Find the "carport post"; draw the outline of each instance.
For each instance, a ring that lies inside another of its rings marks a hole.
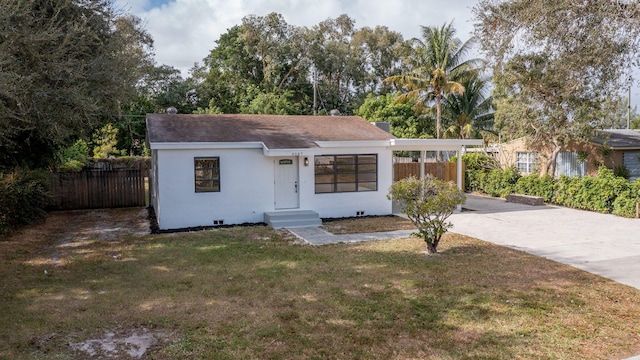
[[[420,168],[420,180],[424,180],[425,178],[425,162],[426,152],[425,150],[421,150],[420,153],[420,162],[419,160]]]
[[[464,150],[464,146],[462,146],[457,152],[457,185],[460,190],[464,190],[462,187],[462,155]]]
[[[463,172],[462,168],[462,155],[464,151],[464,144],[457,152],[457,185],[460,190],[464,191],[462,184],[463,175],[462,172]],[[461,205],[457,205],[457,211],[461,211],[462,207]]]

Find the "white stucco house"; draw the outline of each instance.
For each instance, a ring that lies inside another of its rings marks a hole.
[[[416,150],[433,149],[433,141],[409,139],[399,139],[357,116],[313,116],[150,114],[147,117],[147,138],[152,155],[151,200],[160,230],[233,224],[268,222],[273,227],[319,225],[321,218],[348,217],[366,215],[387,215],[392,213],[392,203],[386,196],[393,179],[392,151],[410,148]],[[437,149],[448,150],[461,148],[460,141],[440,140]]]

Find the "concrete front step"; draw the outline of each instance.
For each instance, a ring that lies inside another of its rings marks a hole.
[[[264,214],[264,220],[266,223],[274,228],[297,227],[303,227],[318,226],[323,225],[318,213],[310,210],[290,210],[286,211],[266,212]]]

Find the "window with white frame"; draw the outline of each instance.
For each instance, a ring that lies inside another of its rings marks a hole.
[[[538,169],[538,154],[535,152],[516,152],[516,167],[520,173],[525,174],[530,174],[535,173]]]
[[[219,157],[203,157],[203,158],[194,158],[195,186],[195,192],[220,192],[220,162]]]

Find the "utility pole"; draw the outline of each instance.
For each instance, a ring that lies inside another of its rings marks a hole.
[[[629,78],[629,102],[627,105],[627,130],[630,130],[631,128],[631,89],[632,79],[630,75]]]
[[[631,85],[629,85],[628,100],[628,111],[627,126],[627,130],[631,129],[630,128],[631,114]]]
[[[317,114],[317,75],[315,67],[313,69],[313,115],[316,116]]]

